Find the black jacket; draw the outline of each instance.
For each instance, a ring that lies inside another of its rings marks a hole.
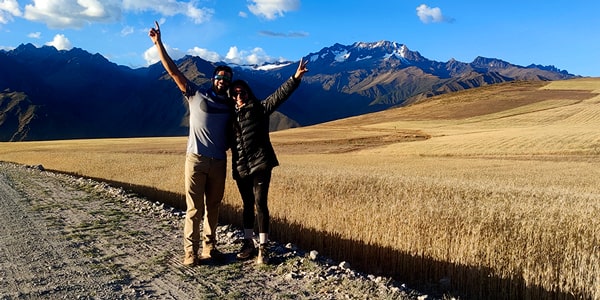
[[[267,170],[279,165],[278,161],[271,143],[269,135],[269,117],[296,89],[301,82],[291,77],[276,90],[276,91],[261,102],[254,95],[248,86],[246,86],[250,96],[247,103],[240,108],[236,108],[234,112],[233,125],[233,143],[231,147],[232,151],[232,174],[234,179],[240,179],[261,170]]]

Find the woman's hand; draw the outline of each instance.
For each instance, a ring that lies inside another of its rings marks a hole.
[[[308,72],[307,66],[308,62],[309,61],[303,61],[303,58],[301,58],[297,69],[293,77],[297,80],[301,80],[301,79],[306,72]]]

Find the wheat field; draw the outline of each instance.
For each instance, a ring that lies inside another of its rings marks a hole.
[[[343,259],[364,270],[387,275],[416,284],[427,283],[468,298],[535,299],[600,299],[600,85],[599,78],[583,78],[574,80],[547,82],[517,82],[495,85],[438,96],[409,106],[308,127],[272,132],[271,137],[281,165],[274,170],[269,199],[273,237],[317,249],[337,259]],[[0,160],[28,164],[42,164],[45,168],[100,179],[137,189],[150,197],[176,205],[182,205],[185,136],[158,138],[112,139],[0,143]],[[222,222],[241,223],[241,201],[229,174]]]

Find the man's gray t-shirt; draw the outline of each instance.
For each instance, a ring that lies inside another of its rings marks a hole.
[[[192,153],[216,159],[226,159],[227,143],[227,135],[229,123],[231,115],[231,108],[228,104],[228,100],[226,96],[219,96],[211,89],[200,91],[196,85],[188,81],[187,86],[187,90],[184,95],[188,102],[189,110],[189,134],[187,146],[187,153]]]

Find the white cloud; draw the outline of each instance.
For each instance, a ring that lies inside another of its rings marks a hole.
[[[21,16],[22,14],[17,1],[15,0],[0,0],[0,23],[5,24],[13,20],[13,16]]]
[[[47,42],[45,45],[49,46],[53,46],[58,50],[68,50],[72,48],[72,46],[69,40],[62,34],[57,34],[51,42]]]
[[[267,62],[273,62],[277,60],[267,54],[262,48],[258,47],[255,48],[250,51],[239,50],[236,46],[232,46],[229,50],[225,57],[225,61],[230,63],[241,64],[260,65]],[[284,61],[285,59],[279,57],[278,61]]]
[[[433,7],[435,8],[430,7],[425,4],[422,4],[416,8],[417,14],[420,20],[424,23],[428,23],[433,22],[433,23],[446,22],[452,22],[452,18],[448,18],[444,16],[443,15],[441,9],[438,7]]]
[[[225,58],[227,61],[240,64],[242,61],[241,59],[241,55],[237,47],[236,46],[232,46],[229,50],[225,57]]]
[[[121,31],[121,36],[127,36],[133,33],[134,32],[134,28],[130,26],[128,26],[124,27]]]
[[[160,57],[157,49],[154,45],[144,52],[143,56],[145,61],[146,61],[147,65],[150,65],[160,61]],[[164,46],[167,51],[167,52],[172,59],[175,60],[179,59],[185,56],[185,53],[176,48],[171,48],[166,44],[164,44]]]
[[[217,53],[213,51],[210,51],[206,49],[197,47],[195,47],[187,51],[188,54],[193,56],[197,56],[205,60],[212,62],[218,62],[222,60],[221,56]]]
[[[307,37],[309,34],[305,32],[287,32],[289,33],[275,32],[266,30],[263,30],[259,31],[260,36],[261,35],[275,37]]]
[[[32,32],[34,33],[29,33],[27,36],[27,37],[32,38],[38,39],[41,38],[41,32]]]
[[[248,9],[255,15],[260,17],[261,16],[269,20],[272,20],[278,17],[283,17],[285,12],[297,10],[300,5],[300,0],[252,0],[248,2],[254,3],[249,5],[248,4]]]
[[[185,53],[175,48],[171,48],[165,44],[165,48],[170,57],[174,60],[180,59],[186,55],[196,56],[211,62],[219,62],[223,61],[229,63],[245,65],[249,64],[252,65],[261,65],[265,63],[279,61],[281,62],[286,60],[283,58],[275,59],[267,54],[263,49],[258,47],[248,51],[242,50],[240,51],[236,46],[232,46],[224,57],[215,52],[203,48],[195,47],[186,51]],[[160,61],[157,48],[153,46],[146,50],[143,55],[144,59],[148,65],[150,65]]]
[[[81,28],[90,23],[113,23],[121,20],[123,13],[127,11],[144,12],[148,11],[157,13],[164,16],[185,15],[198,24],[210,20],[214,12],[213,9],[197,7],[197,1],[192,0],[188,2],[173,0],[34,0],[29,4],[25,5],[23,16],[27,20],[45,23],[48,27],[56,29],[73,28]],[[12,16],[21,16],[17,0],[0,0],[0,23],[6,23],[12,20]]]
[[[29,4],[25,6],[24,18],[32,21],[36,21],[44,23],[51,28],[80,28],[91,22],[105,22],[103,23],[115,22],[121,18],[121,10],[120,3],[115,0],[104,1],[102,2],[95,0],[33,0],[33,4]]]
[[[214,13],[214,10],[207,8],[202,8],[196,7],[196,1],[184,2],[172,0],[123,0],[123,9],[141,12],[146,11],[154,11],[166,16],[172,16],[180,14],[184,15],[192,19],[197,24],[208,22]]]
[[[85,9],[80,13],[84,16],[86,16],[94,18],[102,18],[106,15],[106,11],[101,3],[95,0],[77,0],[77,3],[83,7]]]
[[[245,62],[248,64],[255,64],[259,65],[265,62],[271,61],[273,59],[267,55],[265,51],[261,48],[258,47],[253,49],[250,53],[245,56]]]
[[[192,19],[196,24],[200,24],[209,21],[212,16],[214,12],[214,10],[206,8],[198,8],[194,7],[192,2],[191,2],[186,5],[188,6],[187,7],[185,11],[184,9],[184,14]]]

